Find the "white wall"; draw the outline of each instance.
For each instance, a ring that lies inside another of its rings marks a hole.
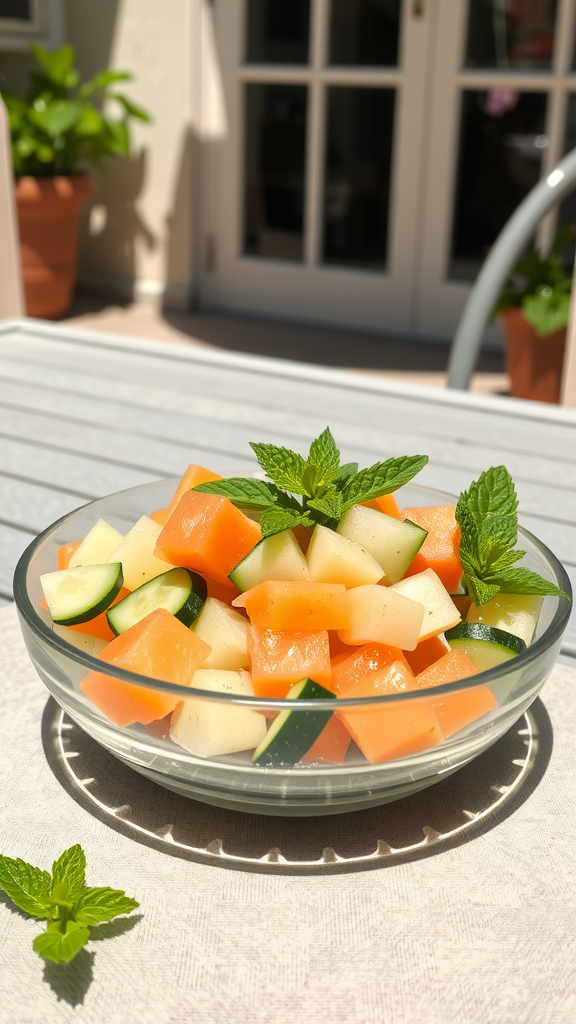
[[[98,192],[85,215],[81,245],[80,274],[85,281],[129,297],[135,282],[137,295],[162,295],[166,305],[184,308],[194,301],[196,273],[194,251],[199,169],[198,146],[199,98],[198,94],[199,0],[67,0],[67,36],[76,48],[81,71],[88,76],[103,66],[133,72],[135,79],[124,91],[152,114],[153,125],[133,124],[134,151],[131,158],[110,161],[108,174],[98,177]]]

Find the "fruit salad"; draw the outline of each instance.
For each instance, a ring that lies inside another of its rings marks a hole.
[[[86,674],[79,687],[100,713],[120,728],[141,724],[154,734],[206,759],[245,751],[259,768],[341,763],[353,754],[373,764],[405,757],[438,745],[496,709],[498,689],[484,682],[439,696],[436,688],[465,679],[517,657],[533,639],[544,594],[568,598],[556,586],[517,563],[525,553],[517,550],[517,501],[513,483],[504,467],[489,469],[462,494],[457,505],[402,507],[400,489],[426,465],[426,456],[403,456],[360,470],[356,464],[340,465],[340,455],[329,429],[313,442],[308,457],[272,445],[252,444],[267,479],[226,478],[198,465],[189,465],[168,507],[141,517],[125,535],[100,518],[86,535],[60,547],[55,570],[42,576],[43,606],[50,614],[54,631],[69,644],[94,656],[103,666]],[[261,707],[193,696],[186,698],[109,676],[106,665],[199,691],[278,701]],[[372,699],[418,690],[419,699],[371,704]],[[281,707],[284,700],[315,702],[312,708]],[[363,703],[337,707],[338,699],[363,698]]]

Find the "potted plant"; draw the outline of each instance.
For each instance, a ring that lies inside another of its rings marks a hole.
[[[127,155],[130,150],[129,121],[134,118],[148,123],[149,115],[116,89],[117,83],[131,81],[131,74],[109,70],[100,71],[91,80],[81,83],[75,64],[75,51],[69,44],[52,53],[36,45],[31,48],[40,68],[29,75],[29,88],[26,100],[2,91],[9,118],[24,288],[28,315],[54,319],[64,314],[69,305],[76,278],[80,212],[82,204],[96,189],[87,171],[88,166],[104,170],[106,157]],[[102,107],[104,100],[114,100],[120,109],[120,117],[110,117]]]
[[[561,250],[572,240],[572,229],[566,225],[557,232],[549,255],[544,257],[533,247],[517,263],[501,294],[495,312],[503,321],[506,334],[506,363],[510,381],[510,394],[515,397],[555,403],[559,403],[567,326],[570,310],[571,275],[565,271]]]

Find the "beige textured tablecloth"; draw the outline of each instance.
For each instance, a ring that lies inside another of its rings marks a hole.
[[[142,916],[114,937],[92,941],[69,967],[44,965],[30,947],[39,925],[0,902],[0,1018],[2,1024],[143,1022],[153,1024],[465,1024],[572,1024],[576,1019],[576,770],[576,672],[558,665],[534,714],[541,736],[534,768],[510,813],[497,815],[460,845],[431,847],[428,856],[400,861],[390,858],[373,870],[301,875],[239,870],[171,855],[160,843],[156,849],[104,822],[73,796],[46,745],[47,695],[27,657],[13,608],[0,611],[0,850],[47,867],[65,847],[81,841],[87,855],[89,884],[121,886],[140,901]],[[447,780],[422,797],[380,810],[301,823],[246,817],[180,800],[178,813],[199,826],[204,842],[219,836],[256,856],[276,842],[314,847],[369,843],[384,829],[410,828],[427,805],[432,827],[436,817],[449,819],[455,783]],[[141,785],[138,812],[150,820],[170,797],[121,766],[117,769]],[[477,770],[487,776],[503,753],[495,750]]]

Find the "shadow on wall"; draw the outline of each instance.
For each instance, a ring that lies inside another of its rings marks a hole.
[[[190,274],[195,262],[193,248],[194,244],[192,226],[196,220],[195,197],[198,191],[195,187],[195,175],[199,174],[200,162],[200,143],[198,138],[188,127],[183,135],[174,186],[171,209],[166,218],[166,234],[164,243],[166,255],[165,280],[167,284],[163,299],[163,313],[176,308],[183,311],[192,308],[195,297],[189,282],[189,276],[183,277],[183,271],[188,270]]]
[[[107,273],[116,275],[126,283],[126,294],[121,297],[130,302],[133,297],[130,291],[136,275],[136,247],[142,242],[150,251],[156,247],[157,239],[146,225],[137,209],[137,200],[145,182],[147,157],[145,150],[127,157],[117,158],[110,161],[106,173],[97,177],[97,191],[91,203],[87,204],[83,213],[82,244],[83,265],[87,272],[84,276],[86,280],[90,280],[90,267],[107,267]]]

